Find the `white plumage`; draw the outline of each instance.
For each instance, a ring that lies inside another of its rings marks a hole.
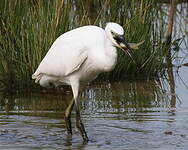
[[[40,64],[38,68],[34,74],[33,73],[33,78],[43,86],[47,86],[49,82],[57,84],[70,84],[69,79],[75,77],[82,81],[88,81],[95,78],[100,72],[106,71],[110,71],[114,67],[116,60],[117,55],[115,47],[113,46],[111,42],[108,38],[105,32],[102,28],[94,26],[85,26],[73,30],[66,33],[57,38]]]
[[[75,29],[65,33],[58,37],[52,45],[45,57],[44,57],[35,73],[32,76],[33,79],[42,86],[46,87],[52,84],[56,86],[63,84],[71,85],[73,91],[74,101],[77,108],[78,95],[80,84],[90,81],[96,78],[99,73],[112,70],[116,64],[117,56],[116,47],[122,48],[126,51],[131,48],[124,40],[123,36],[124,32],[123,28],[119,25],[115,23],[108,23],[105,30],[99,27],[95,26],[86,26]],[[84,140],[88,140],[86,133],[84,133],[85,129],[83,128],[81,132]],[[79,112],[78,108],[75,109]],[[66,128],[70,131],[69,127]]]

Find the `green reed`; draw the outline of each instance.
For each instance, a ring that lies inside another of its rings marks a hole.
[[[0,24],[0,48],[1,46],[0,55],[0,79],[1,85],[7,89],[11,89],[17,90],[25,88],[25,89],[29,89],[34,86],[31,76],[50,47],[53,42],[58,36],[67,31],[80,26],[91,24],[97,25],[105,28],[105,23],[110,21],[119,23],[125,28],[126,38],[129,42],[134,42],[136,43],[145,40],[145,42],[141,45],[139,50],[135,50],[133,56],[136,61],[136,64],[126,55],[122,52],[118,51],[119,55],[118,62],[115,70],[109,73],[105,73],[101,75],[102,79],[106,79],[108,80],[141,77],[151,78],[163,75],[164,71],[163,63],[166,55],[162,41],[164,37],[164,31],[165,27],[163,25],[163,16],[160,16],[153,0],[124,0],[126,1],[116,0],[112,1],[108,0],[98,0],[94,1],[90,0],[56,0],[52,1],[42,0],[0,0],[0,7],[1,11],[0,16],[1,19]],[[157,18],[161,22],[158,26]]]

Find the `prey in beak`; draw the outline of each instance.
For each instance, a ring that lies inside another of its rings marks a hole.
[[[132,49],[127,41],[125,40],[124,35],[118,35],[112,32],[113,37],[116,42],[118,47],[123,50],[126,54],[128,54],[135,64],[136,64],[135,60],[133,58],[131,52],[132,54]]]
[[[123,35],[121,35],[114,37],[114,38],[119,46],[119,48],[120,48],[125,51],[131,51],[132,50],[130,46],[126,40],[125,39]]]

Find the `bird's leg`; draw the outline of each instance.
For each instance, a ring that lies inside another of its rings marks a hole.
[[[87,134],[85,130],[84,124],[83,124],[81,119],[79,106],[77,102],[76,104],[76,108],[75,106],[76,110],[76,126],[80,132],[84,141],[87,142],[89,141]]]
[[[72,99],[65,112],[65,122],[67,130],[68,135],[72,135],[72,131],[71,120],[71,114],[74,104],[75,100],[74,102],[74,99]]]
[[[79,94],[79,81],[77,81],[76,79],[71,81],[71,85],[73,93],[75,103],[76,115],[76,126],[80,132],[84,141],[84,142],[88,142],[89,140],[83,124],[81,118],[79,106],[79,102],[78,98]]]

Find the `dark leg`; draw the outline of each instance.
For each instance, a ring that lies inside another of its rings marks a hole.
[[[73,93],[74,101],[75,101],[76,117],[76,125],[81,134],[84,141],[84,142],[88,142],[89,140],[87,135],[83,124],[81,120],[80,114],[79,103],[78,96],[79,98],[79,87],[80,87],[78,79],[74,78],[73,78],[70,80]]]
[[[65,122],[67,130],[67,133],[70,135],[72,135],[72,131],[71,120],[71,114],[74,104],[74,103],[75,102],[73,98],[70,103],[65,112]]]
[[[76,104],[76,108],[75,106],[76,110],[76,126],[80,132],[84,141],[84,142],[88,142],[89,140],[87,134],[85,130],[84,125],[82,122],[80,114],[79,106],[77,102]]]

